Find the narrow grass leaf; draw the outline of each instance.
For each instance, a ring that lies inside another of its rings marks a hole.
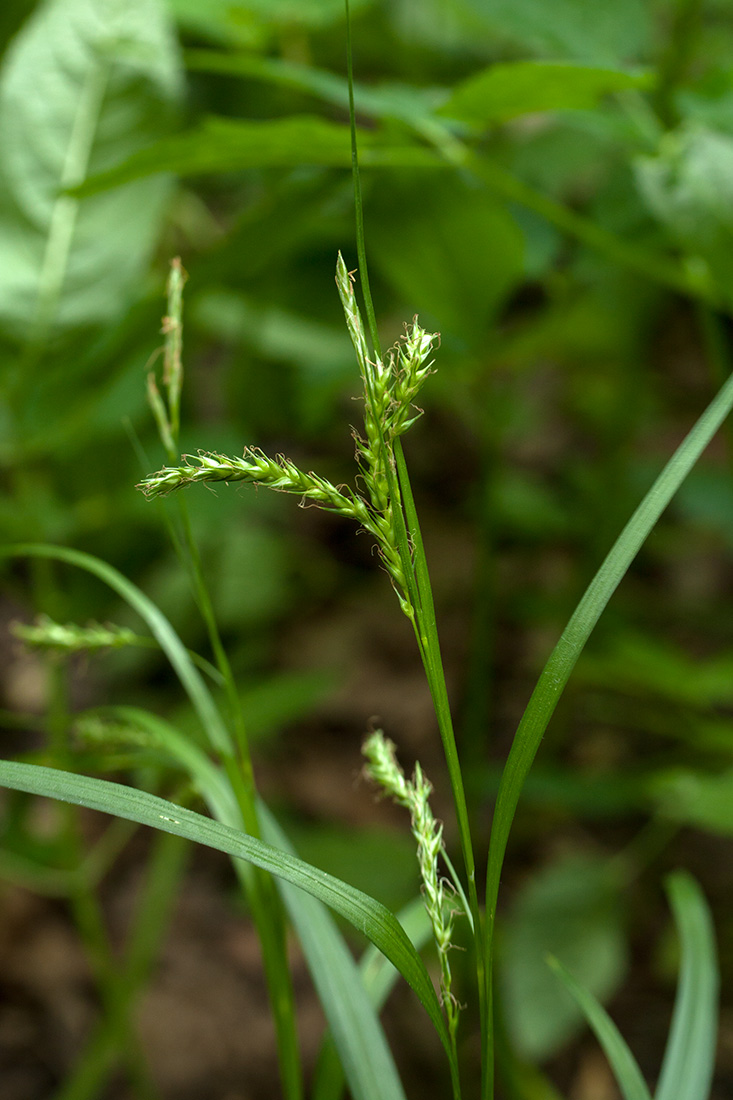
[[[110,565],[92,556],[69,548],[40,545],[16,545],[0,549],[0,557],[23,555],[50,558],[79,567],[96,576],[120,595],[144,620],[166,655],[191,701],[211,745],[224,761],[230,782],[238,784],[238,801],[250,824],[251,831],[256,831],[256,812],[253,793],[243,782],[235,757],[233,741],[208,688],[183,644],[167,619],[145,594]],[[291,1100],[296,1100],[302,1094],[293,1011],[286,1007],[292,1003],[292,986],[283,937],[279,932],[281,917],[278,900],[269,881],[260,878],[248,867],[242,874],[261,944],[266,975],[275,1017],[285,1094]]]
[[[383,1031],[358,969],[332,918],[320,902],[282,881],[280,888],[287,911],[303,947],[320,1002],[328,1020],[335,1049],[354,1100],[404,1100],[404,1091]],[[259,812],[263,836],[280,850],[289,850],[289,842],[273,817],[261,804]]]
[[[400,492],[404,506],[407,525],[413,549],[414,573],[419,599],[417,620],[426,664],[426,671],[438,721],[452,788],[458,822],[462,851],[468,879],[474,920],[477,924],[474,858],[462,774],[459,762],[442,662],[430,577],[417,513],[401,441],[396,440],[395,456]]]
[[[343,1079],[344,1068],[354,1097],[360,1100],[405,1100],[400,1081],[378,1020],[356,967],[333,920],[320,902],[280,882],[284,902],[300,939],[325,1014],[336,1041],[333,1053],[336,1075]],[[188,772],[211,811],[220,821],[237,829],[241,819],[237,805],[222,773],[197,746],[193,745],[168,723],[139,707],[105,707],[103,713],[143,727],[153,735],[176,762]],[[290,842],[261,802],[257,806],[263,837],[275,847],[288,851]],[[396,980],[397,973],[381,954],[372,949]],[[242,865],[251,873],[249,864]]]
[[[634,1056],[611,1018],[595,997],[579,984],[565,967],[554,957],[549,957],[548,962],[570,994],[574,997],[602,1046],[611,1066],[624,1100],[651,1100],[651,1096]],[[677,1100],[681,1100],[680,1093]]]
[[[629,521],[604,561],[582,598],[544,668],[518,727],[500,783],[491,834],[487,873],[486,909],[490,935],[494,919],[502,865],[511,826],[520,794],[546,728],[578,658],[599,618],[641,547],[679,487],[733,406],[733,376],[731,376],[679,446]]]
[[[711,915],[702,891],[693,878],[684,872],[678,872],[668,877],[667,890],[681,942],[681,960],[680,975],[671,1028],[654,1100],[705,1100],[709,1095],[714,1070],[718,1020],[719,977],[714,934]]]
[[[446,1050],[450,1054],[450,1043],[436,993],[422,961],[393,913],[376,900],[336,878],[241,831],[150,794],[124,785],[44,767],[12,761],[0,761],[0,786],[48,797],[110,814],[186,838],[243,860],[298,887],[333,908],[384,953],[413,989],[427,1011]]]
[[[591,995],[605,1004],[622,982],[626,971],[627,949],[615,875],[610,874],[607,860],[577,855],[557,859],[528,877],[513,898],[504,922],[499,972],[503,1015],[518,1056],[540,1064],[559,1050],[583,1027],[583,1015],[575,999],[558,987],[556,979],[544,963],[548,954],[559,959]]]
[[[500,782],[491,832],[487,865],[486,903],[486,994],[487,1004],[491,1005],[491,981],[494,925],[502,868],[512,822],[521,792],[545,731],[580,654],[599,618],[639,550],[677,490],[733,406],[733,376],[731,376],[679,446],[629,521],[604,561],[582,598],[544,668],[518,727]],[[493,1070],[488,1052],[484,1096],[490,1095]]]
[[[370,1002],[377,1011],[381,1010],[398,979],[398,972],[380,951],[371,944],[359,961],[359,973]],[[321,1048],[311,1089],[311,1100],[339,1100],[344,1090],[345,1078],[332,1033],[328,1033]],[[420,895],[396,915],[418,952],[429,942],[432,936],[432,928],[425,909],[424,899]]]
[[[240,823],[240,814],[235,797],[222,772],[200,748],[168,722],[157,715],[143,708],[126,705],[115,705],[96,709],[92,713],[138,727],[150,734],[154,744],[158,744],[186,773],[211,811],[219,819],[235,827]]]
[[[205,683],[188,652],[168,620],[151,600],[137,587],[112,566],[94,556],[70,548],[36,544],[16,544],[0,548],[0,558],[24,556],[47,558],[67,563],[93,574],[115,591],[141,616],[171,663],[199,718],[213,748],[225,755],[233,755],[232,739]]]

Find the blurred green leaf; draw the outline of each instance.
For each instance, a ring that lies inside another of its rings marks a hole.
[[[505,920],[500,974],[504,991],[508,1026],[520,1053],[532,1059],[544,1059],[553,1053],[577,1031],[582,1022],[582,1013],[572,997],[559,994],[556,981],[543,962],[548,953],[558,957],[595,996],[603,1000],[611,996],[622,980],[626,966],[626,946],[614,884],[605,862],[578,856],[568,858],[542,870],[523,886]]]
[[[255,49],[264,49],[271,40],[285,33],[326,30],[334,23],[344,20],[344,6],[341,0],[244,0],[166,0],[171,13],[184,28],[211,42]],[[351,7],[354,13],[371,5],[374,0],[352,0]]]
[[[680,975],[671,1028],[654,1100],[704,1100],[709,1096],[713,1076],[717,1043],[719,978],[714,931],[710,911],[701,889],[692,877],[684,872],[678,872],[668,877],[667,889],[681,943],[681,958]]]
[[[699,526],[702,530],[722,534],[728,546],[733,547],[733,487],[728,469],[724,466],[707,465],[694,470],[688,483],[682,487],[676,503],[676,508],[685,519]]]
[[[639,158],[636,163],[637,178],[640,191],[650,210],[663,225],[677,244],[709,265],[721,286],[729,288],[733,279],[733,137],[701,126],[689,125],[664,136],[656,156]]]
[[[593,1029],[606,1054],[622,1094],[624,1100],[651,1100],[651,1096],[637,1063],[632,1053],[615,1024],[599,1002],[555,957],[549,957],[548,963],[575,1001],[589,1024]]]
[[[415,845],[410,835],[382,829],[350,829],[343,825],[307,824],[301,825],[291,824],[288,831],[302,857],[339,878],[344,878],[366,892],[378,897],[390,908],[395,910],[404,905],[419,885],[419,875],[415,854]],[[389,860],[384,859],[388,850]]]
[[[615,690],[627,691],[635,695],[652,695],[680,704],[701,708],[706,708],[733,703],[733,654],[724,653],[706,660],[695,659],[669,641],[625,631],[616,633],[603,653],[584,654],[578,668],[578,682],[597,686],[612,685]]]
[[[335,909],[384,953],[412,987],[426,1009],[449,1055],[450,1049],[446,1029],[436,995],[424,966],[400,924],[391,912],[372,898],[289,854],[229,826],[132,787],[45,767],[0,760],[0,786],[46,796],[90,808],[192,840],[248,862],[296,886]]]
[[[229,0],[229,9],[240,18],[247,16],[267,24],[317,28],[344,21],[344,5],[342,0]],[[370,4],[374,0],[353,0],[352,5],[354,14]]]
[[[0,181],[0,318],[13,330],[27,335],[29,326],[69,325],[107,321],[123,310],[137,291],[159,233],[169,188],[165,180],[144,181],[83,203],[62,193],[170,131],[180,90],[179,59],[162,4],[156,0],[116,0],[101,5],[95,0],[47,0],[32,15],[6,53],[0,77],[0,143],[3,153]]]
[[[283,672],[261,680],[254,686],[246,688],[242,694],[242,705],[249,737],[253,740],[263,738],[270,734],[281,732],[284,727],[310,715],[316,708],[338,685],[339,679],[336,674],[327,670]]]
[[[419,312],[422,324],[466,341],[484,338],[487,325],[521,278],[523,259],[523,236],[507,208],[473,186],[431,178],[416,179],[412,176],[400,186],[396,183],[376,201],[383,203],[371,230],[375,263],[402,298],[409,312]]]
[[[521,61],[493,65],[456,86],[438,113],[446,116],[480,124],[499,123],[524,114],[562,109],[585,109],[595,107],[604,95],[629,88],[649,86],[650,73],[633,73],[619,69],[601,68],[569,62],[537,61]]]
[[[292,90],[307,93],[322,101],[339,107],[347,113],[349,102],[348,84],[344,76],[308,65],[294,63],[277,58],[264,57],[242,51],[225,52],[220,50],[190,49],[185,52],[184,59],[189,71],[214,73],[258,80]],[[431,109],[445,97],[440,88],[422,88],[402,83],[391,82],[374,85],[354,85],[355,104],[358,115],[398,119],[416,127],[430,121]]]
[[[270,121],[209,117],[198,128],[163,140],[134,154],[118,166],[91,178],[74,192],[80,195],[94,194],[133,180],[165,172],[172,172],[182,176],[240,171],[246,169],[272,167],[295,167],[306,165],[349,167],[351,162],[349,126],[307,115],[299,115]],[[441,160],[427,148],[403,143],[396,144],[373,132],[361,131],[359,137],[361,161],[366,165],[390,167],[441,167]]]
[[[650,785],[650,793],[664,816],[679,823],[724,836],[733,836],[733,768],[717,774],[708,774],[680,768],[667,771],[655,776]]]

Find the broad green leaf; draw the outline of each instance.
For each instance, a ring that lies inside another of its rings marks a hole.
[[[450,1057],[450,1042],[435,991],[423,964],[406,934],[393,914],[376,900],[318,869],[239,830],[142,791],[119,784],[44,767],[12,761],[0,761],[0,786],[57,799],[146,825],[203,844],[249,863],[301,889],[331,907],[381,950],[414,990],[426,1010]]]
[[[558,960],[549,956],[548,962],[552,969],[575,1000],[598,1039],[610,1063],[624,1100],[651,1100],[651,1096],[634,1056],[613,1021],[602,1006],[592,994],[588,992]]]
[[[733,376],[731,376],[675,452],[623,530],[582,598],[544,668],[521,720],[502,777],[493,819],[487,868],[486,902],[488,947],[490,953],[502,865],[511,827],[519,797],[544,733],[580,654],[599,618],[641,547],[679,486],[692,468],[733,406]]]
[[[309,165],[347,168],[351,162],[349,126],[308,115],[300,115],[271,121],[239,120],[211,116],[193,130],[165,139],[134,154],[117,166],[95,176],[75,191],[80,195],[92,194],[141,178],[165,172],[185,176],[237,171],[256,168],[279,168]],[[360,136],[361,157],[366,165],[431,167],[440,166],[439,158],[428,149],[406,143],[390,144],[376,134],[364,130]]]
[[[514,900],[503,925],[500,977],[507,1023],[519,1054],[533,1061],[542,1060],[552,1054],[576,1032],[583,1018],[576,1002],[558,990],[556,981],[543,964],[548,953],[559,958],[589,992],[602,1001],[611,996],[623,978],[626,965],[626,947],[614,882],[609,876],[607,863],[585,857],[572,857],[544,868],[526,882]]]
[[[693,878],[684,872],[678,872],[668,877],[667,890],[681,943],[681,960],[680,975],[671,1028],[654,1100],[705,1100],[709,1095],[714,1069],[717,1038],[719,978],[712,918],[702,891]]]
[[[562,109],[589,109],[595,107],[604,95],[632,87],[643,87],[649,84],[649,75],[560,61],[521,61],[490,66],[456,86],[438,113],[449,117],[480,124],[500,123],[524,114]]]
[[[180,88],[179,59],[161,0],[47,0],[38,7],[9,48],[0,75],[0,143],[4,152],[0,172],[0,317],[9,327],[27,333],[29,325],[99,323],[116,316],[136,292],[159,232],[169,185],[164,179],[142,181],[108,195],[81,202],[63,192],[170,132]]]

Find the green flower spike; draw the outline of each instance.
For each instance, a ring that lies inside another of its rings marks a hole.
[[[389,473],[394,470],[394,440],[408,430],[421,413],[412,403],[432,368],[427,361],[437,337],[424,331],[415,321],[406,328],[406,333],[385,359],[370,359],[364,324],[356,302],[352,279],[339,253],[336,280],[363,384],[364,408],[364,435],[353,432],[364,494],[345,486],[338,486],[312,472],[304,472],[282,454],[272,459],[257,448],[246,447],[241,459],[201,451],[197,456],[184,456],[181,465],[171,465],[144,479],[138,487],[150,498],[167,494],[190,484],[241,481],[266,486],[276,491],[291,493],[326,510],[354,519],[373,536],[404,613],[414,621],[414,609],[410,600],[392,510],[402,505],[391,498]],[[181,282],[176,283],[178,316],[181,309]],[[180,329],[176,329],[177,346],[180,350]]]
[[[451,990],[452,978],[448,954],[451,947],[454,913],[444,880],[438,873],[438,860],[443,851],[442,826],[434,817],[428,801],[433,788],[417,762],[412,780],[408,781],[396,759],[395,746],[380,730],[375,730],[363,745],[362,751],[367,760],[366,774],[399,804],[410,810],[412,834],[417,844],[417,854],[421,877],[425,908],[431,923],[441,968],[441,993],[450,1033],[454,1042],[458,1022],[459,1006]]]

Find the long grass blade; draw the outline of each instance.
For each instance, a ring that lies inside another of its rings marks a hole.
[[[301,942],[323,1009],[336,1041],[332,1050],[336,1079],[343,1081],[344,1066],[352,1094],[361,1100],[404,1100],[404,1095],[394,1063],[361,978],[337,928],[322,904],[292,887],[281,884],[284,901]],[[238,807],[222,773],[197,746],[193,745],[168,723],[147,711],[132,707],[109,707],[100,712],[145,729],[172,758],[187,771],[214,816],[219,820],[236,828],[239,820]],[[259,802],[258,813],[264,838],[278,848],[289,849],[288,841],[270,813]],[[396,971],[376,949],[371,949],[396,978]],[[248,864],[241,864],[243,870],[252,871]]]
[[[398,973],[381,952],[371,944],[359,961],[359,974],[371,1004],[377,1012],[381,1010],[399,977]],[[324,1039],[318,1059],[311,1089],[311,1100],[340,1100],[345,1086],[345,1077],[333,1035],[330,1031]],[[420,896],[398,913],[397,917],[417,950],[422,949],[432,937],[432,929],[425,910],[424,899]]]
[[[97,577],[120,595],[144,620],[174,669],[196,712],[209,742],[223,762],[229,783],[241,813],[236,823],[244,822],[249,833],[256,833],[258,828],[253,785],[242,772],[235,755],[234,742],[205,682],[169,621],[149,598],[136,586],[110,565],[93,556],[70,548],[30,544],[17,544],[0,548],[0,557],[27,556],[57,560],[82,569]],[[289,1100],[300,1100],[303,1092],[293,1006],[293,993],[286,953],[284,921],[279,900],[269,879],[248,869],[242,876],[262,947],[263,959],[276,1025],[285,1093]]]
[[[594,996],[581,986],[564,966],[555,957],[550,957],[547,961],[582,1010],[588,1023],[595,1033],[608,1059],[624,1100],[651,1100],[651,1096],[637,1062],[615,1024],[603,1007]]]
[[[653,527],[733,406],[733,376],[731,376],[679,446],[629,521],[604,561],[582,598],[544,668],[518,727],[501,779],[492,827],[487,868],[486,907],[487,965],[487,1000],[490,1004],[491,966],[494,922],[502,867],[510,830],[522,788],[548,724],[578,658],[600,616]],[[486,1085],[484,1095],[491,1096],[491,1086]]]
[[[40,766],[12,761],[0,761],[0,786],[53,798],[133,821],[203,844],[249,863],[299,888],[334,909],[384,953],[412,988],[424,1006],[447,1052],[451,1051],[449,1037],[434,988],[422,961],[393,913],[380,903],[357,889],[293,856],[227,825],[145,792],[120,784]]]
[[[356,964],[332,918],[320,902],[282,881],[280,887],[288,914],[302,944],[319,998],[327,1017],[340,1064],[355,1100],[404,1100],[404,1091],[383,1031]],[[260,807],[260,814],[264,836],[280,850],[289,850],[289,842],[275,820],[265,807]]]
[[[671,1028],[654,1100],[705,1100],[709,1095],[714,1069],[718,1019],[718,1000],[719,980],[714,933],[710,911],[700,888],[691,876],[681,871],[668,877],[667,890],[681,942],[681,960],[680,975]]]
[[[89,554],[67,547],[38,544],[14,544],[0,548],[0,557],[20,557],[27,556],[57,560],[82,569],[96,576],[121,596],[143,619],[173,667],[197,714],[213,748],[226,756],[232,756],[234,751],[233,742],[209,691],[186,648],[167,619],[152,601],[135,585],[109,564]]]

